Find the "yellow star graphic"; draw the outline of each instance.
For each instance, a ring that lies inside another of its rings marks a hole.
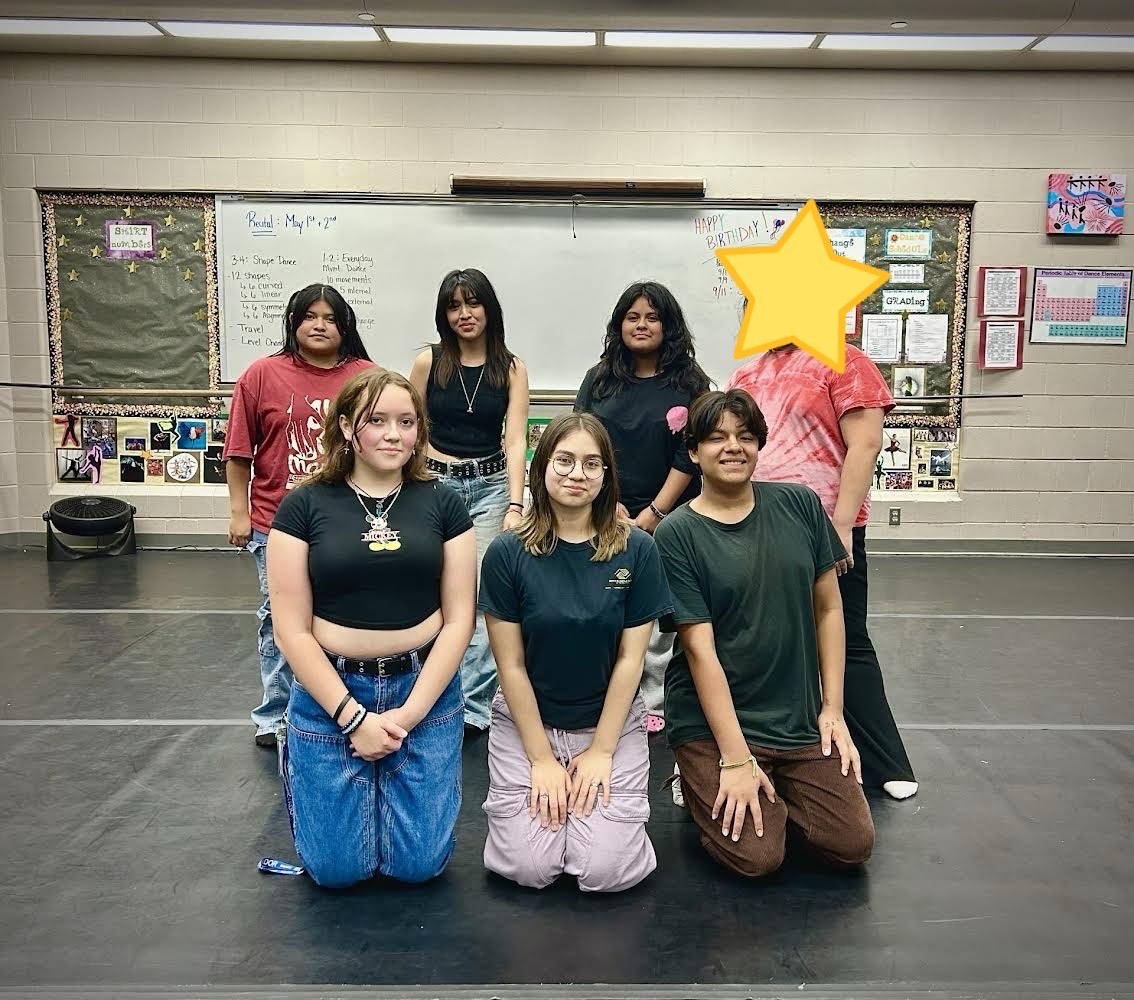
[[[127,266],[128,272],[132,274],[137,272],[138,268],[138,264],[135,260],[131,260]]]
[[[75,218],[75,224],[78,226],[82,226],[85,220],[85,216],[81,213]]]
[[[101,258],[102,254],[102,250],[101,246],[96,245],[90,249],[90,254],[91,258]]]
[[[131,206],[126,206],[124,210],[124,214],[126,218],[132,218],[134,210]]]
[[[172,214],[167,214],[163,221],[167,227],[173,225],[176,220]]]
[[[76,270],[72,269],[67,276],[69,281],[75,281],[79,279],[79,274]]]
[[[193,272],[187,268],[184,272],[182,276],[184,281],[188,281],[192,280],[193,276]]]
[[[192,246],[194,251],[199,252],[202,250],[203,242],[200,238],[193,241]]]
[[[845,370],[845,317],[847,312],[889,280],[889,272],[840,256],[832,249],[815,202],[811,199],[773,246],[723,248],[715,253],[748,300],[734,355],[738,359],[792,342],[839,373]]]
[[[207,317],[206,311],[203,309],[197,309],[194,314],[194,318],[199,322],[204,322]]]
[[[69,243],[69,239],[66,235],[62,235],[58,237],[57,242],[58,246],[67,246]]]
[[[64,308],[62,311],[62,316],[63,320],[69,320],[73,318],[73,311],[69,308]]]
[[[159,255],[160,259],[164,260],[168,258],[171,252],[168,248],[163,246],[160,250]]]

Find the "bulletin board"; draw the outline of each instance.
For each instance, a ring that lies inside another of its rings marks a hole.
[[[862,303],[847,325],[848,341],[870,353],[893,391],[897,405],[886,418],[887,428],[958,428],[960,421],[964,383],[964,346],[972,203],[826,203],[819,206],[834,246],[841,253],[892,273],[891,280]]]
[[[215,205],[213,197],[177,194],[40,192],[54,412],[74,415],[133,416],[166,414],[172,410],[183,416],[214,416],[218,402],[206,396],[171,396],[168,391],[217,389],[219,382]],[[153,389],[156,395],[98,395],[79,402],[62,387]]]

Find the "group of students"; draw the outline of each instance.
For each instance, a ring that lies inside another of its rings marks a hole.
[[[380,874],[415,883],[440,874],[454,849],[464,740],[488,729],[487,869],[526,886],[543,887],[570,873],[586,891],[617,891],[637,884],[657,867],[648,833],[649,732],[664,729],[675,756],[674,801],[688,808],[708,854],[733,872],[756,877],[780,867],[789,823],[818,854],[835,864],[858,865],[871,854],[874,832],[862,782],[904,799],[918,788],[889,707],[868,627],[865,527],[883,417],[894,401],[872,361],[848,344],[848,369],[839,375],[794,348],[768,353],[739,369],[723,391],[711,391],[677,299],[654,281],[631,284],[614,306],[598,363],[585,375],[572,412],[557,417],[540,437],[526,477],[527,367],[506,347],[502,306],[485,274],[470,268],[445,275],[434,311],[438,342],[418,355],[407,378],[370,362],[351,307],[332,286],[313,285],[294,293],[285,312],[283,349],[250,365],[234,389],[224,455],[232,510],[228,540],[254,552],[263,598],[258,639],[264,698],[252,715],[258,746],[277,747],[296,851],[315,882],[341,888]]]

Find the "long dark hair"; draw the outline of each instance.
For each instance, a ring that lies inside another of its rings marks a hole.
[[[612,394],[631,382],[634,369],[632,352],[623,343],[622,322],[634,302],[643,295],[658,314],[662,325],[663,337],[658,360],[658,374],[676,389],[684,391],[695,397],[709,389],[711,382],[696,360],[693,336],[686,323],[683,311],[673,294],[663,285],[654,281],[638,281],[627,287],[618,300],[607,325],[604,345],[593,383],[594,397]]]
[[[438,385],[444,387],[460,365],[459,338],[449,324],[447,310],[455,292],[460,289],[466,300],[472,298],[484,306],[486,317],[485,343],[486,349],[485,377],[489,383],[498,387],[507,387],[515,356],[506,347],[502,309],[492,284],[484,273],[474,268],[451,270],[442,280],[438,293],[435,312],[435,326],[440,339],[440,349],[435,376]]]
[[[355,312],[334,286],[316,283],[307,286],[293,293],[285,310],[282,321],[284,338],[283,346],[276,355],[299,355],[297,332],[311,306],[322,299],[331,307],[341,339],[339,350],[340,361],[350,358],[371,360],[358,332]]]

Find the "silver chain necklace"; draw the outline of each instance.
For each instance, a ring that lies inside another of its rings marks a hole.
[[[486,362],[482,367],[471,397],[470,397],[465,383],[463,377],[462,366],[458,364],[458,374],[463,392],[467,403],[467,413],[473,413],[473,404],[487,365]]]
[[[400,495],[404,483],[401,483],[385,497],[381,498],[372,497],[359,487],[353,480],[348,478],[348,483],[364,511],[366,521],[371,527],[380,531],[388,528],[388,513]],[[362,495],[375,500],[376,512],[372,515],[363,500]]]

